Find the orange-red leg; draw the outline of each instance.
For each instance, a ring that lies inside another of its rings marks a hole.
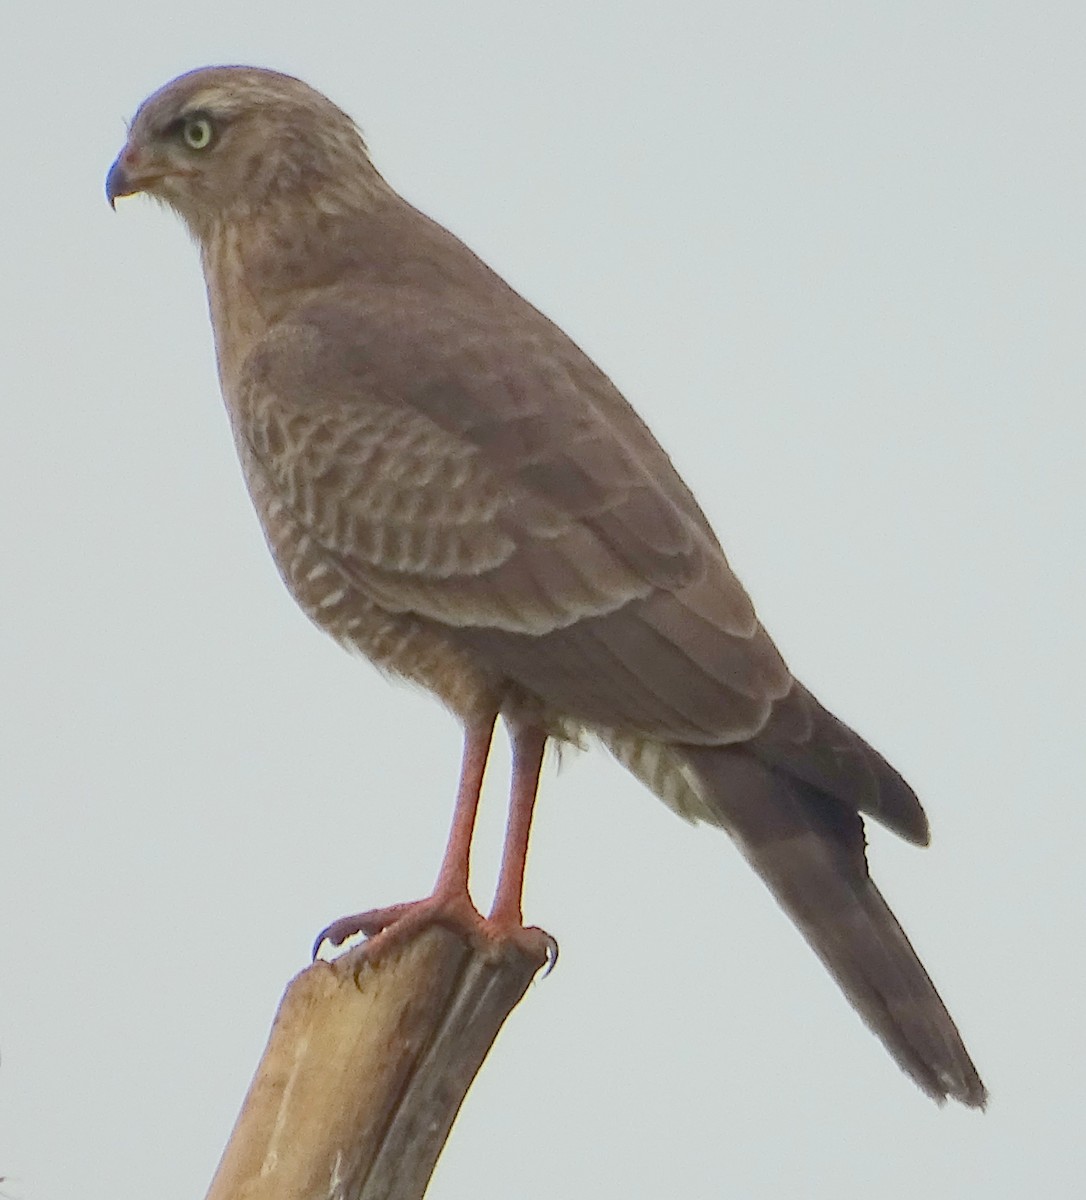
[[[540,929],[523,927],[522,893],[531,822],[546,738],[541,730],[516,727],[512,730],[513,764],[508,822],[498,884],[490,916],[484,919],[472,903],[468,889],[471,845],[494,724],[494,718],[466,728],[459,787],[447,845],[432,894],[423,899],[341,918],[319,934],[314,950],[315,955],[326,940],[337,946],[357,933],[367,934],[366,957],[371,961],[423,927],[436,923],[451,926],[483,940],[515,940],[532,956],[546,957],[552,965],[557,955],[556,943]]]
[[[489,721],[465,728],[460,781],[448,841],[435,884],[434,894],[468,894],[471,845],[476,822],[482,787],[493,734],[495,718],[491,717]]]
[[[511,732],[512,752],[512,774],[507,825],[499,878],[489,920],[500,928],[523,928],[522,902],[525,870],[533,814],[547,735],[542,730],[532,727],[512,727]]]
[[[398,904],[338,919],[320,933],[314,947],[314,957],[326,940],[336,947],[361,932],[373,939],[395,925],[403,936],[425,923],[446,918],[457,924],[482,922],[482,918],[471,901],[468,889],[471,844],[496,716],[465,728],[460,780],[447,845],[431,896],[422,900]],[[369,949],[371,954],[381,947],[371,942]]]

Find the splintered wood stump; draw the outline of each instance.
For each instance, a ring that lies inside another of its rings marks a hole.
[[[370,966],[359,949],[329,963],[318,960],[291,981],[280,1005],[267,1045],[206,1200],[417,1200],[422,1197],[463,1098],[505,1020],[543,964],[509,944],[479,949],[451,930],[433,926]]]

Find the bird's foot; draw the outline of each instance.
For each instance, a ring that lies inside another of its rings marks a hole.
[[[466,892],[459,890],[447,892],[439,891],[421,900],[398,904],[340,918],[324,929],[317,937],[312,953],[315,959],[326,942],[335,948],[361,933],[368,939],[361,946],[367,963],[374,963],[420,931],[434,925],[440,925],[464,935],[470,943],[485,952],[514,944],[528,957],[546,964],[546,974],[553,968],[558,958],[558,945],[553,937],[538,927],[527,927],[518,921],[482,916]]]

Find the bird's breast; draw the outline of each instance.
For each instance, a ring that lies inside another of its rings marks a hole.
[[[274,561],[291,595],[313,623],[347,649],[367,659],[384,672],[407,679],[431,691],[466,724],[484,717],[501,707],[508,689],[500,677],[489,671],[456,644],[451,634],[438,623],[407,612],[390,612],[369,597],[335,557],[313,537],[274,488],[258,462],[240,441],[238,448],[246,481]]]

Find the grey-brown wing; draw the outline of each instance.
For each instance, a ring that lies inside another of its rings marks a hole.
[[[500,292],[498,305],[386,287],[364,295],[332,294],[274,332],[252,357],[234,409],[239,435],[291,510],[352,582],[388,611],[408,611],[441,623],[457,643],[555,709],[590,726],[700,744],[749,742],[754,752],[920,841],[927,837],[923,814],[912,792],[875,752],[795,685],[694,500],[654,438],[606,377],[560,331],[511,292]]]
[[[557,708],[592,724],[643,729],[661,736],[718,742],[747,736],[765,722],[773,699],[788,692],[790,677],[690,495],[655,441],[602,374],[544,318],[517,323],[499,312],[413,302],[410,293],[400,301],[325,301],[275,331],[253,355],[233,406],[238,435],[299,520],[373,600],[392,611],[410,611],[442,623],[481,655]],[[541,673],[517,652],[550,637]],[[698,682],[682,679],[693,664]]]
[[[919,845],[927,845],[930,834],[926,816],[912,788],[888,761],[847,725],[822,706],[798,680],[787,695],[775,704],[769,720],[747,744],[747,749],[766,765],[787,773],[827,795],[837,797],[858,810],[871,815],[903,837]]]

